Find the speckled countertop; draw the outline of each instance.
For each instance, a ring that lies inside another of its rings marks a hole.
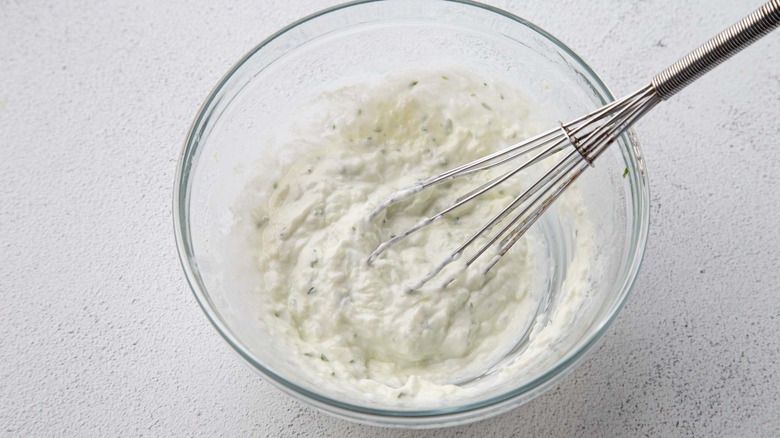
[[[242,365],[207,322],[188,289],[177,260],[171,225],[171,191],[177,157],[187,130],[202,100],[226,69],[259,41],[290,21],[334,3],[330,1],[150,1],[0,1],[0,411],[0,436],[382,436],[780,436],[780,61],[780,32],[770,35],[650,114],[638,127],[652,182],[652,225],[646,259],[629,302],[600,345],[561,385],[517,410],[477,424],[440,431],[419,432],[377,429],[337,420],[306,407],[270,387]],[[527,1],[494,1],[499,6],[541,25],[581,54],[619,95],[628,91],[699,43],[755,8],[759,1]]]

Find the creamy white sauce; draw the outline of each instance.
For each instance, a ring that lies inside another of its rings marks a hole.
[[[408,291],[527,186],[521,176],[507,182],[396,243],[369,265],[367,259],[377,246],[454,202],[456,198],[488,180],[493,170],[422,190],[369,219],[373,211],[398,190],[536,133],[528,100],[513,88],[460,71],[443,72],[407,72],[350,89],[355,101],[339,104],[347,109],[339,119],[311,122],[326,129],[302,135],[300,141],[315,144],[309,153],[297,159],[269,189],[270,196],[251,205],[256,231],[256,259],[262,305],[258,316],[289,350],[290,359],[322,386],[336,388],[343,393],[406,404],[460,395],[479,386],[479,381],[462,387],[454,384],[477,377],[501,361],[530,326],[528,348],[510,364],[502,364],[499,374],[511,379],[524,372],[562,336],[583,299],[593,232],[575,193],[566,193],[559,210],[573,216],[578,232],[575,255],[551,319],[536,314],[543,296],[545,254],[535,229],[522,239],[484,276],[480,268],[490,262],[496,252],[488,251],[470,268],[462,271],[463,260],[485,240],[479,240],[459,259],[412,293]],[[440,286],[447,278],[455,279],[445,290]],[[338,91],[328,98],[339,99]]]

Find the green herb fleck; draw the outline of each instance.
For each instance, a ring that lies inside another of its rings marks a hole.
[[[312,286],[313,287],[310,287],[307,293],[309,295],[311,295],[315,293],[316,292],[316,288]]]
[[[331,375],[333,377],[337,376],[336,375],[335,372],[331,372],[330,376]]]
[[[449,80],[448,76],[443,75],[440,77],[444,80]]]
[[[378,126],[373,128],[373,132],[374,132],[378,133],[382,131],[382,127],[381,127]]]
[[[278,188],[278,182],[274,182],[272,186],[272,187],[274,190]]]
[[[415,87],[419,82],[420,81],[412,81],[409,86],[411,88]]]
[[[359,116],[362,115],[362,111],[363,113],[362,109],[358,109],[357,111],[357,115]]]
[[[269,217],[264,217],[262,218],[256,222],[256,227],[259,229],[266,225],[269,221],[270,220]]]
[[[471,98],[472,97],[476,96],[476,93],[472,92],[473,93],[470,93]]]
[[[321,360],[327,362],[330,360],[323,354],[321,354],[320,357]]]
[[[280,313],[278,311],[274,311],[273,314],[274,316],[278,318],[279,316],[280,318]]]
[[[331,127],[332,130],[335,130],[336,129],[336,125],[334,123]]]
[[[349,360],[350,365],[351,364],[355,363],[355,360],[351,359],[352,360]]]
[[[445,122],[444,127],[444,134],[447,135],[451,134],[453,129],[453,124],[452,120],[448,118]]]
[[[503,195],[505,194],[505,190],[501,189],[498,192],[499,195]]]
[[[356,227],[354,226],[352,226],[351,229],[353,232],[356,231]]]
[[[399,392],[397,396],[398,400],[399,399],[403,397],[407,395],[406,394],[405,392]]]
[[[623,173],[623,178],[626,178],[629,174],[629,169],[630,168],[626,167]]]
[[[313,170],[314,169],[310,167],[310,168],[307,169],[307,173],[310,174],[312,174]]]
[[[392,233],[390,233],[389,236],[390,240],[391,239],[396,237],[396,234]]]
[[[504,96],[501,92],[500,97],[500,99],[503,100],[506,98]]]
[[[492,111],[492,109],[487,103],[483,102],[481,104],[483,108],[487,109],[488,110]]]
[[[309,357],[313,357],[313,355],[314,354],[310,353],[306,352],[308,353],[304,353],[304,356]]]
[[[487,87],[487,83],[485,82],[483,82],[483,86],[486,87]]]

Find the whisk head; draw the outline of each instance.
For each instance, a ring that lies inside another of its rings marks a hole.
[[[435,222],[454,210],[488,192],[524,170],[560,153],[565,154],[562,158],[468,239],[457,247],[425,276],[407,289],[411,292],[417,290],[462,256],[469,246],[501,224],[500,228],[472,253],[459,270],[444,281],[441,287],[446,288],[458,275],[473,264],[491,248],[496,248],[494,254],[480,270],[485,275],[528,230],[561,194],[630,126],[661,101],[653,84],[649,84],[640,90],[584,116],[516,144],[416,183],[393,194],[378,206],[369,216],[370,221],[396,203],[406,199],[433,185],[486,170],[532,154],[526,161],[458,198],[449,206],[431,216],[424,218],[405,231],[380,244],[367,259],[367,264],[371,264],[389,248],[415,232]]]

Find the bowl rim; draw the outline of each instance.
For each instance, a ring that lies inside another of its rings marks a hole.
[[[636,205],[634,222],[638,224],[635,242],[631,242],[622,289],[607,317],[596,324],[588,337],[552,366],[533,380],[487,400],[444,409],[393,411],[350,404],[306,389],[288,381],[260,363],[233,334],[212,306],[198,271],[189,230],[190,173],[200,137],[200,129],[208,115],[207,110],[217,101],[226,84],[250,58],[279,37],[303,24],[336,11],[370,3],[384,2],[391,3],[396,0],[356,0],[326,8],[295,21],[269,36],[241,57],[222,77],[199,108],[196,118],[192,122],[178,160],[173,190],[173,223],[178,256],[187,281],[199,305],[212,325],[244,363],[280,390],[320,410],[344,419],[381,426],[432,427],[467,423],[502,413],[532,398],[559,381],[598,343],[619,314],[632,290],[645,254],[650,222],[649,183],[642,153],[634,132],[630,129],[622,136],[628,155],[624,157],[630,166],[629,178],[631,198]],[[614,100],[614,96],[602,80],[584,60],[565,44],[537,25],[505,10],[471,0],[431,0],[460,4],[485,10],[509,19],[532,30],[562,50],[589,76],[588,81],[605,103]],[[523,400],[525,394],[531,395]]]

